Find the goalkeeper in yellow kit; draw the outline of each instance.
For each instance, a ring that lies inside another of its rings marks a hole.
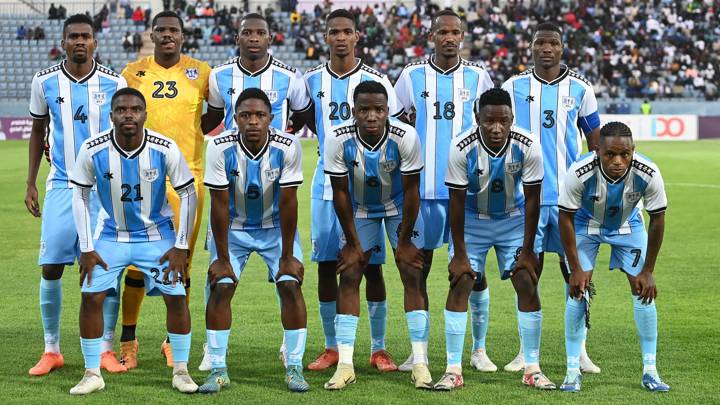
[[[195,179],[197,202],[197,212],[189,245],[189,271],[202,216],[204,198],[202,153],[204,140],[203,134],[211,131],[216,125],[203,118],[203,104],[208,98],[208,83],[211,67],[205,62],[197,60],[181,53],[183,41],[183,22],[175,12],[164,11],[153,17],[151,38],[154,44],[154,54],[127,65],[122,74],[130,87],[138,89],[147,100],[147,116],[146,127],[172,139],[177,143],[185,158]],[[129,369],[137,366],[138,344],[135,333],[140,308],[145,292],[142,272],[128,271],[125,280],[122,302],[121,362]],[[167,196],[170,205],[175,214],[175,221],[179,216],[179,198],[170,186]],[[162,353],[166,356],[168,366],[172,367],[172,353],[167,339],[162,345]],[[189,303],[190,281],[188,276],[185,287]]]

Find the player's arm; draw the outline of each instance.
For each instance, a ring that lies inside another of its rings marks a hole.
[[[559,212],[558,225],[565,256],[570,271],[569,288],[569,296],[579,299],[584,293],[590,281],[590,272],[584,272],[580,264],[577,250],[576,239],[576,232],[574,222],[575,214],[581,205],[582,194],[584,186],[580,181],[575,173],[575,168],[573,164],[566,175],[561,194],[558,202]]]
[[[330,175],[331,184],[333,192],[333,204],[339,221],[346,239],[346,244],[340,252],[337,269],[337,274],[353,268],[357,266],[364,267],[365,255],[362,249],[355,225],[354,221],[354,217],[348,183],[348,177],[346,173],[345,175]],[[321,218],[316,220],[326,220]]]
[[[49,117],[43,117],[41,118],[33,118],[33,122],[29,144],[29,158],[28,173],[26,183],[26,190],[25,203],[28,210],[34,217],[40,217],[41,215],[38,198],[38,191],[36,185],[37,177],[44,150],[46,133]]]
[[[207,109],[201,118],[201,129],[204,134],[208,134],[218,126],[224,120],[224,100],[220,92],[214,72],[210,72],[207,83],[207,94],[206,98],[207,102]]]
[[[208,134],[211,132],[221,124],[224,118],[224,111],[216,109],[208,105],[207,111],[202,115],[201,120],[201,129],[204,134]]]
[[[290,108],[291,114],[289,118],[288,132],[297,133],[301,131],[305,125],[309,127],[310,122],[314,120],[314,111],[311,111],[313,105],[313,101],[309,96],[309,91],[306,83],[300,71],[296,69],[295,76],[290,79],[287,102]]]
[[[279,181],[280,187],[279,206],[279,210],[282,245],[278,276],[288,275],[294,278],[301,284],[304,278],[304,268],[302,263],[293,255],[295,238],[297,234],[298,202],[297,197],[297,190],[303,179],[302,168],[302,151],[299,141],[295,140],[291,147],[285,155],[285,159],[281,177]]]
[[[468,176],[466,171],[467,161],[457,146],[456,142],[453,142],[450,147],[445,183],[449,190],[448,217],[449,224],[453,246],[454,254],[448,266],[449,279],[451,288],[457,284],[463,276],[469,276],[475,279],[475,274],[472,269],[468,257],[465,242],[465,207],[468,183]]]
[[[597,101],[592,87],[588,86],[586,93],[581,102],[581,106],[579,112],[578,122],[585,135],[588,145],[588,151],[596,151],[599,143],[600,125],[600,121]]]
[[[586,138],[588,145],[588,150],[591,151],[596,151],[598,147],[600,134],[600,127],[598,127],[588,132],[590,133],[586,133]]]
[[[541,187],[544,175],[542,152],[537,141],[533,141],[529,146],[524,158],[522,173],[523,189],[525,200],[525,216],[523,246],[517,261],[513,276],[517,270],[526,270],[535,284],[539,275],[537,275],[540,265],[534,251],[534,245],[539,216],[541,193]]]
[[[411,239],[412,237],[420,206],[420,198],[419,194],[420,176],[419,172],[409,174],[404,174],[401,176],[404,195],[402,219],[399,229],[396,257],[397,265],[418,271],[422,271],[424,264],[423,252],[413,244]]]
[[[406,71],[404,68],[397,80],[393,89],[393,93],[396,97],[396,102],[400,112],[395,117],[406,123],[411,124],[409,117],[413,107],[413,102],[412,87],[407,69]]]
[[[644,202],[650,218],[648,229],[648,241],[645,261],[642,270],[635,279],[635,284],[634,288],[636,293],[643,298],[643,302],[648,304],[656,298],[657,292],[653,275],[657,257],[659,253],[664,237],[665,221],[665,211],[667,207],[667,200],[661,174],[657,169],[645,191]]]
[[[292,130],[293,133],[298,133],[305,125],[313,133],[317,134],[315,119],[315,107],[314,102],[311,101],[307,108],[301,111],[293,112],[290,118]]]

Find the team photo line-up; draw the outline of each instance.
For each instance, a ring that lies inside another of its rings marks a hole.
[[[154,54],[129,64],[118,74],[94,61],[97,44],[90,17],[75,14],[64,21],[62,46],[67,59],[34,75],[29,109],[33,119],[25,203],[31,214],[42,220],[39,263],[42,269],[39,291],[45,350],[29,373],[39,377],[64,366],[59,334],[64,266],[79,262],[81,288],[80,337],[86,372],[70,394],[88,394],[105,388],[100,369],[116,374],[137,367],[138,342],[134,333],[144,295],[162,295],[167,309],[167,334],[160,348],[172,370],[172,387],[183,393],[215,393],[230,386],[226,357],[232,321],[231,300],[251,252],[263,257],[278,298],[284,337],[280,352],[289,391],[309,391],[303,368],[308,316],[302,290],[305,262],[298,232],[298,188],[303,181],[301,144],[293,133],[306,127],[317,136],[319,155],[311,186],[311,260],[317,264],[319,309],[326,348],[305,370],[336,369],[324,389],[339,390],[356,381],[353,354],[360,309],[360,285],[364,277],[371,337],[371,365],[382,372],[407,371],[415,388],[449,391],[463,386],[462,360],[469,308],[472,334],[471,367],[487,373],[498,370],[485,351],[490,297],[485,266],[488,251],[494,247],[501,280],[509,279],[516,293],[519,353],[504,369],[522,372],[522,384],[545,391],[558,388],[539,368],[542,314],[538,285],[546,252],[557,253],[566,286],[565,333],[567,372],[559,390],[580,392],[584,373],[600,373],[584,349],[593,290],[591,279],[600,244],[611,246],[610,268],[626,273],[642,356],[641,385],[649,391],[669,391],[656,370],[657,320],[653,271],[663,237],[667,200],[659,167],[635,150],[632,131],[620,122],[601,125],[592,84],[562,63],[563,33],[553,23],[540,23],[532,30],[533,67],[495,87],[483,63],[467,61],[459,56],[464,34],[462,20],[450,9],[434,15],[427,40],[435,45],[429,58],[406,65],[395,84],[354,57],[359,36],[352,13],[338,8],[327,16],[324,37],[329,49],[329,61],[303,73],[269,54],[272,37],[267,21],[258,13],[243,16],[236,40],[240,56],[216,67],[182,54],[183,20],[168,10],[153,17],[151,31]],[[192,261],[208,188],[209,192],[208,272],[199,276],[204,286],[206,341],[199,370],[210,373],[204,383],[197,386],[187,370],[192,335],[188,305]],[[436,250],[449,244],[449,288],[444,313],[447,365],[440,379],[432,379],[428,365],[429,307],[426,284]],[[387,260],[386,236],[402,282],[411,355],[399,367],[385,349],[387,302],[381,265]],[[36,180],[44,152],[50,164],[41,216]],[[121,313],[120,356],[114,352],[115,326]],[[226,130],[205,143],[203,137],[221,124]],[[641,209],[650,214],[647,231]],[[590,153],[582,155],[583,135]]]

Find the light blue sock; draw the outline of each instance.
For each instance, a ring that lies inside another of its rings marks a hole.
[[[62,306],[62,290],[61,279],[53,280],[48,280],[41,278],[39,291],[40,297],[40,303],[41,315],[44,332],[45,352],[59,352],[59,342],[60,338],[59,327],[60,318]]]
[[[521,331],[521,337],[523,348],[523,352],[525,367],[532,365],[539,365],[540,346],[541,338],[542,312],[540,309],[539,311],[527,312],[518,311],[518,320]]]
[[[86,369],[99,369],[100,365],[101,349],[102,341],[102,337],[97,338],[80,338],[81,342],[81,347]]]
[[[470,305],[472,326],[473,346],[473,352],[479,349],[485,349],[487,332],[489,323],[489,309],[490,301],[489,288],[481,291],[473,291],[470,293],[469,300]]]
[[[585,342],[587,335],[587,331],[588,331],[584,321],[583,322],[582,341],[583,342]],[[569,297],[569,284],[565,283],[564,294],[566,303]],[[583,349],[582,350],[581,348],[581,354]]]
[[[325,347],[336,349],[338,343],[336,337],[336,328],[335,324],[336,312],[336,301],[319,301],[321,319],[323,326],[323,330],[325,337]]]
[[[387,303],[384,299],[383,301],[368,301],[368,312],[370,324],[371,344],[371,353],[376,351],[385,349],[385,336],[387,320]]]
[[[104,300],[103,307],[103,318],[104,322],[103,343],[102,351],[112,351],[114,341],[116,325],[119,311],[120,301],[120,291],[117,291],[117,295],[111,296],[107,295]]]
[[[445,318],[446,351],[447,355],[447,367],[461,367],[462,363],[462,357],[467,321],[467,312],[454,312],[446,309],[444,312]]]
[[[168,335],[170,342],[174,362],[182,362],[186,363],[188,362],[191,343],[191,332],[184,334],[177,334],[168,332]]]
[[[301,329],[293,330],[284,330],[284,339],[287,350],[287,366],[302,366],[306,343],[307,331],[306,327]]]
[[[338,353],[339,353],[339,363],[353,365],[353,356],[354,346],[358,321],[358,317],[353,315],[345,314],[337,314],[335,318],[334,328],[336,333]]]
[[[582,343],[585,333],[585,317],[586,305],[584,301],[580,301],[569,297],[566,303],[565,318],[565,341],[567,361],[567,368],[568,374],[580,372],[580,356]]]
[[[656,366],[657,327],[657,314],[655,302],[648,304],[643,304],[641,296],[633,296],[634,315],[641,348],[643,364],[645,371],[654,371]]]
[[[422,310],[413,310],[415,311],[406,312],[406,317],[413,355],[413,363],[427,363],[427,347],[429,332],[429,315],[428,311]]]
[[[210,330],[206,330],[206,335],[208,347],[208,352],[211,364],[211,368],[214,369],[227,368],[226,361],[226,354],[228,345],[230,330]]]

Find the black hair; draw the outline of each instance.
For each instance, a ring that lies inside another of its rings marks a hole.
[[[621,137],[628,137],[632,139],[632,132],[630,128],[624,123],[615,121],[616,122],[610,122],[601,127],[600,134],[600,138]]]
[[[353,102],[356,102],[360,94],[383,94],[387,101],[388,97],[387,91],[381,83],[374,81],[370,80],[366,80],[357,85],[353,93]]]
[[[252,19],[261,20],[265,23],[268,28],[268,30],[270,29],[270,25],[265,17],[258,13],[248,13],[241,18],[240,23],[244,22],[244,21]]]
[[[63,39],[66,35],[67,27],[71,24],[86,24],[90,26],[93,33],[93,38],[95,34],[95,31],[92,19],[88,15],[84,14],[74,14],[66,19],[63,24]]]
[[[507,105],[512,111],[512,105],[511,98],[508,92],[501,88],[496,87],[488,90],[483,93],[480,98],[477,99],[474,104],[474,112],[479,113],[482,108],[487,105]]]
[[[154,31],[154,28],[157,24],[158,19],[167,17],[172,18],[176,18],[179,22],[181,30],[182,32],[184,29],[184,23],[182,19],[176,12],[167,10],[159,13],[153,17],[151,25]]]
[[[433,16],[431,22],[431,26],[430,31],[434,31],[437,25],[437,21],[440,17],[445,16],[449,16],[454,17],[462,21],[462,20],[458,14],[452,10],[448,8],[447,8],[440,11]]]
[[[270,101],[268,97],[264,91],[258,88],[247,88],[241,92],[237,99],[234,107],[234,111],[237,112],[237,109],[242,102],[249,99],[258,99],[264,102],[270,112],[272,112],[272,107]]]
[[[562,32],[558,25],[554,23],[550,22],[542,22],[536,26],[534,31],[533,34],[533,39],[537,34],[537,33],[541,31],[545,31],[556,32],[560,37],[562,42]]]
[[[355,17],[351,12],[346,9],[336,9],[331,12],[328,15],[326,19],[326,26],[328,25],[330,20],[337,18],[345,18],[349,19],[353,22],[353,26],[356,27],[356,22]]]
[[[145,98],[141,92],[134,88],[129,87],[125,87],[120,89],[116,91],[112,97],[111,102],[111,108],[113,107],[115,102],[118,97],[125,95],[129,95],[134,96],[138,98],[142,101],[144,107],[146,106],[146,102]]]

